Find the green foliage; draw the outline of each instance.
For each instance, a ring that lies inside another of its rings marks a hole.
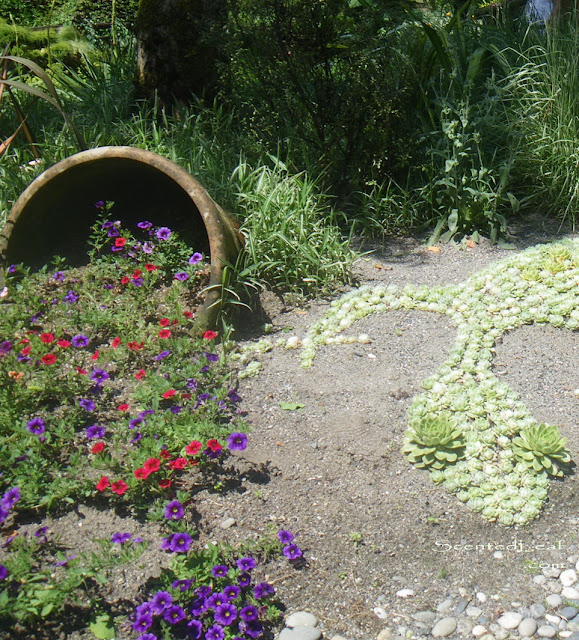
[[[571,461],[570,452],[566,449],[567,439],[561,436],[558,426],[542,424],[532,426],[520,432],[520,436],[513,438],[513,451],[518,460],[523,463],[535,473],[546,473],[553,476],[563,476]]]
[[[455,462],[464,456],[465,450],[465,441],[463,433],[452,421],[450,414],[442,413],[435,417],[426,417],[416,424],[406,432],[404,445],[402,450],[409,460],[418,467],[439,470]]]

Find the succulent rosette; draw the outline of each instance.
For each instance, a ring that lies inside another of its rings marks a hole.
[[[516,458],[535,473],[546,473],[550,475],[559,477],[563,476],[571,461],[570,453],[566,448],[567,438],[562,438],[558,426],[542,423],[530,427],[522,431],[519,436],[513,439],[513,450]]]

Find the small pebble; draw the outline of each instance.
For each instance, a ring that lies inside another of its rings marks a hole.
[[[452,617],[448,617],[440,620],[432,629],[431,633],[433,637],[445,637],[452,634],[456,630],[457,626],[457,622],[456,618]]]
[[[543,575],[548,578],[557,578],[559,577],[561,573],[561,569],[553,567],[547,567],[542,570]]]
[[[474,623],[470,620],[462,618],[458,620],[456,630],[458,634],[462,636],[466,636],[471,634],[474,627]]]
[[[546,597],[546,602],[551,606],[549,607],[555,608],[561,605],[562,601],[562,599],[560,595],[556,594],[551,594]]]
[[[577,608],[568,606],[568,607],[563,608],[560,613],[561,617],[568,621],[574,619],[577,615],[579,612]]]
[[[392,630],[388,628],[384,628],[386,629],[381,630],[377,636],[376,640],[392,640],[393,634]]]
[[[286,626],[292,628],[298,626],[303,626],[316,627],[318,623],[318,620],[316,616],[310,613],[303,611],[298,611],[288,616],[285,622]]]
[[[578,578],[577,579],[577,574],[574,569],[569,569],[564,571],[560,574],[559,579],[564,587],[570,587],[576,583]]]
[[[477,618],[482,614],[482,610],[480,608],[476,607],[469,607],[466,609],[466,613],[469,617],[473,618]]]
[[[449,598],[445,600],[437,606],[437,611],[441,613],[443,613],[451,610],[453,606],[453,600]]]
[[[546,610],[546,608],[541,604],[535,604],[530,607],[530,613],[531,617],[537,619],[541,617],[545,614]]]
[[[533,618],[524,618],[521,622],[517,628],[517,631],[523,636],[527,637],[532,636],[536,631],[538,627],[536,620]]]
[[[426,611],[421,611],[414,614],[413,613],[411,617],[419,622],[426,623],[430,624],[433,623],[436,617],[436,614],[430,611]]]
[[[411,589],[407,588],[397,591],[395,595],[398,597],[403,598],[405,598],[410,597],[415,595],[415,592]]]
[[[561,595],[565,598],[569,600],[579,600],[579,590],[573,587],[564,587],[561,592]]]
[[[560,582],[556,580],[549,580],[545,585],[547,589],[553,593],[558,594],[562,592],[563,588]]]
[[[554,627],[550,625],[544,625],[540,627],[539,627],[537,631],[537,635],[544,638],[553,638],[557,633],[557,629]]]
[[[232,526],[236,524],[236,522],[234,518],[228,518],[226,519],[220,523],[220,527],[223,529],[227,529],[232,527]]]
[[[488,599],[486,594],[482,592],[477,592],[476,595],[477,600],[482,603],[485,603]]]
[[[568,640],[579,640],[579,632],[574,632],[576,633],[572,633],[569,637],[568,635]]]
[[[379,607],[375,607],[372,611],[379,619],[385,620],[389,618],[389,616],[387,612],[383,608]]]
[[[487,630],[484,626],[480,625],[476,625],[472,630],[472,634],[476,637],[482,636],[483,634],[487,632]]]
[[[545,619],[552,624],[558,626],[561,619],[559,616],[551,614],[545,614]]]
[[[464,612],[468,605],[468,602],[465,600],[461,600],[457,605],[454,611],[454,615],[459,615]]]
[[[500,551],[495,551],[493,555],[493,558],[498,559],[502,559],[504,558],[504,554]]]
[[[537,575],[533,577],[533,582],[540,585],[544,585],[547,581],[547,578],[543,575]]]
[[[313,626],[298,626],[291,628],[284,628],[280,634],[279,640],[319,640],[322,636],[321,631]]]
[[[515,629],[521,623],[522,619],[522,615],[518,613],[514,612],[506,612],[497,621],[500,626],[504,629]]]

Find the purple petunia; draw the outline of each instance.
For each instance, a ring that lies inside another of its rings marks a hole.
[[[258,611],[256,607],[252,605],[244,606],[240,611],[240,615],[241,619],[247,622],[258,620],[259,616]]]
[[[285,557],[291,560],[297,559],[303,555],[302,550],[295,544],[289,544],[283,548],[282,552]]]
[[[225,636],[223,628],[218,624],[212,626],[206,631],[205,636],[205,640],[223,640],[224,636]]]
[[[89,439],[99,438],[103,438],[106,432],[105,427],[94,424],[90,426],[86,429],[86,437]]]
[[[279,540],[282,544],[288,544],[294,541],[294,536],[290,531],[286,530],[282,530],[278,531],[277,536]]]
[[[0,503],[1,507],[6,510],[10,510],[21,498],[21,493],[19,487],[13,487],[4,493],[4,494]]]
[[[111,238],[120,236],[118,229],[114,227],[110,227],[107,233],[107,236]],[[121,247],[114,247],[114,249],[118,249],[117,250],[121,249]]]
[[[26,427],[28,431],[32,434],[36,435],[40,435],[44,433],[45,429],[45,424],[43,420],[39,417],[35,417],[27,423]]]
[[[164,513],[165,518],[174,520],[178,520],[182,518],[184,514],[184,508],[182,504],[177,500],[173,500],[167,504]]]
[[[246,587],[250,585],[251,583],[251,577],[249,573],[241,573],[238,579],[238,585],[241,587]]]
[[[94,411],[96,407],[95,403],[90,399],[88,398],[81,398],[78,403],[81,408],[85,409],[85,411],[90,412]]]
[[[186,533],[177,533],[172,536],[170,547],[171,551],[178,553],[186,553],[189,549],[192,543],[192,539],[190,535]]]
[[[229,435],[227,442],[228,447],[231,451],[235,450],[241,451],[246,449],[248,441],[248,439],[246,435],[242,433],[234,433]]]
[[[228,397],[230,401],[236,403],[241,401],[241,398],[234,389],[232,389],[228,391]]]
[[[191,586],[193,581],[192,579],[184,579],[180,580],[177,580],[172,583],[171,587],[176,590],[178,589],[179,591],[184,592],[188,590]]]
[[[80,296],[74,291],[73,290],[69,290],[67,294],[63,297],[63,302],[65,302],[69,304],[72,304],[78,301]]]
[[[8,267],[7,272],[9,274],[14,274],[17,270],[18,266],[15,264],[13,264]]]
[[[65,276],[64,272],[60,271],[56,271],[53,275],[53,279],[59,282],[60,282],[64,281],[65,277]]]
[[[141,635],[136,639],[139,640],[158,640],[158,637],[152,633],[146,633]]]
[[[241,590],[238,586],[234,585],[228,585],[223,591],[223,593],[226,597],[228,601],[230,601],[234,600],[240,595],[241,591]]]
[[[132,534],[128,533],[119,533],[121,532],[112,534],[111,538],[111,542],[117,544],[123,544],[129,540],[132,536]]]
[[[266,582],[262,582],[255,585],[253,590],[254,596],[258,600],[262,598],[275,594],[275,590],[273,586]]]
[[[76,348],[82,348],[88,346],[88,345],[90,341],[88,337],[86,335],[82,334],[78,334],[78,335],[73,336],[71,340],[72,345]]]
[[[4,565],[0,564],[0,581],[4,580],[8,577],[9,573],[7,569]]]
[[[0,354],[5,355],[6,355],[11,351],[13,346],[11,341],[3,341],[0,345]]]
[[[186,614],[182,607],[178,605],[173,605],[166,609],[163,615],[163,619],[170,624],[176,624],[185,618]]]
[[[169,356],[171,352],[169,350],[165,350],[161,352],[155,357],[154,358],[155,361],[159,361]]]
[[[219,359],[219,355],[217,354],[206,352],[205,355],[206,359],[211,362],[217,362]]]
[[[151,228],[152,227],[152,223],[148,221],[140,221],[142,222],[138,222],[136,226],[141,229],[146,230]]]
[[[105,370],[96,368],[98,369],[94,369],[89,378],[98,385],[100,386],[104,381],[110,378],[109,374]]]
[[[153,617],[149,614],[144,614],[137,617],[135,621],[132,626],[133,630],[138,631],[145,631],[151,627],[153,623]]]
[[[160,227],[155,234],[158,240],[168,240],[171,235],[171,231],[169,228],[165,227]]]
[[[201,621],[194,619],[187,623],[188,631],[188,636],[193,640],[199,640],[202,635],[203,625]]]
[[[137,287],[139,287],[143,285],[144,283],[144,281],[141,277],[132,279],[132,284]]]
[[[256,562],[254,558],[250,557],[244,557],[237,560],[236,563],[237,566],[241,571],[246,572],[250,571],[256,567]]]
[[[154,596],[151,601],[151,609],[154,614],[160,615],[166,610],[173,604],[173,597],[166,591],[159,591]]]
[[[262,624],[258,621],[252,621],[247,623],[243,622],[239,624],[240,631],[251,638],[256,638],[260,637],[263,633],[263,629]]]
[[[189,258],[188,263],[191,265],[195,265],[199,263],[199,262],[203,260],[203,256],[200,252],[196,252]]]
[[[235,606],[229,603],[224,603],[219,606],[215,609],[214,616],[215,621],[220,624],[225,626],[229,625],[234,622],[237,618],[237,610]]]
[[[211,573],[213,577],[223,577],[227,576],[229,569],[227,566],[223,565],[216,565],[211,568]]]
[[[179,281],[186,281],[189,277],[189,275],[185,272],[179,272],[174,275],[174,279],[178,280]]]
[[[191,607],[190,611],[193,616],[200,616],[207,611],[209,607],[207,603],[207,599],[204,597],[196,597],[191,603]]]
[[[212,609],[216,609],[223,604],[227,604],[228,600],[227,596],[224,593],[220,592],[218,593],[214,593],[206,599],[207,608]]]
[[[143,421],[143,418],[138,417],[129,421],[128,428],[132,430],[139,426]]]
[[[153,244],[149,242],[145,242],[144,244],[143,242],[142,249],[143,253],[147,254],[151,254],[153,252],[154,246]]]
[[[144,615],[153,615],[151,604],[148,600],[140,605],[137,606],[135,610],[136,617]]]

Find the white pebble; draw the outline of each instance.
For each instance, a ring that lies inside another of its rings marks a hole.
[[[515,629],[521,622],[523,618],[521,614],[514,612],[506,612],[497,621],[500,626],[504,629]]]
[[[577,574],[574,569],[569,569],[564,571],[560,574],[559,578],[564,587],[570,587],[576,583],[578,578],[577,579]]]
[[[478,592],[476,595],[477,600],[482,603],[485,603],[487,600],[488,599],[486,594],[482,592]]]
[[[538,626],[536,620],[533,618],[526,618],[522,620],[517,629],[518,633],[525,637],[529,637],[533,635],[536,631]]]
[[[573,587],[564,587],[561,592],[561,595],[565,598],[571,600],[579,600],[579,590]]]
[[[234,518],[228,518],[221,522],[220,527],[223,529],[227,529],[231,527],[236,524],[236,522]]]
[[[318,623],[318,620],[316,616],[310,613],[303,611],[298,611],[288,616],[285,623],[287,627],[305,626],[316,627]]]
[[[557,594],[550,594],[550,595],[546,597],[546,601],[549,605],[550,607],[555,608],[561,605],[562,601],[562,597]]]
[[[545,619],[549,622],[558,626],[561,620],[559,616],[551,614],[545,614]]]
[[[540,585],[544,585],[547,581],[547,579],[544,575],[540,574],[541,575],[535,575],[533,578],[533,582]]]
[[[374,609],[373,607],[373,613],[380,619],[385,620],[389,618],[388,614],[383,608],[379,607],[375,607]]]
[[[502,559],[504,558],[504,554],[500,551],[496,551],[493,555],[493,558],[498,559]]]
[[[487,630],[484,626],[480,625],[476,625],[472,630],[472,634],[476,637],[478,637],[482,635],[487,632]]]
[[[415,595],[415,592],[411,589],[406,588],[401,590],[397,591],[395,595],[401,598],[405,598],[410,597]]]
[[[537,635],[544,638],[553,638],[557,633],[557,629],[554,627],[550,625],[542,625],[537,631]]]

